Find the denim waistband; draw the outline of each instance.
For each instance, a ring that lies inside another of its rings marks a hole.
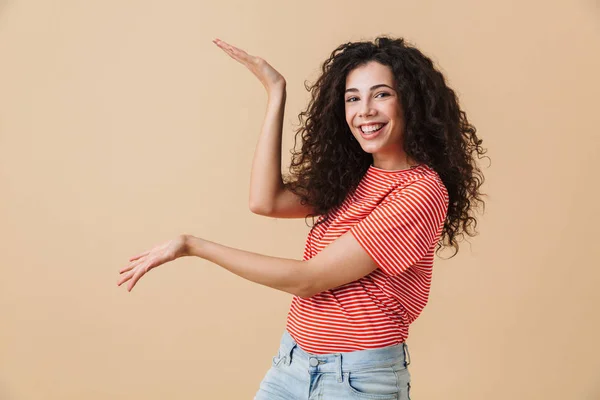
[[[343,372],[372,368],[383,367],[390,367],[394,365],[402,365],[405,367],[410,364],[410,356],[408,352],[408,346],[404,343],[400,343],[396,345],[379,348],[346,352],[323,354],[314,354],[306,352],[302,350],[286,329],[281,338],[280,347],[280,356],[285,358],[285,363],[289,366],[292,362],[301,364],[307,367],[310,372],[337,373],[340,380]]]

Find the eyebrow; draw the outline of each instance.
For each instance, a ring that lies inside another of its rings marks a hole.
[[[393,88],[388,85],[384,84],[378,84],[373,86],[369,89],[372,91],[378,88],[382,87],[386,87],[392,90],[394,90]],[[345,93],[350,92],[358,92],[358,89],[354,88],[349,88],[345,90]]]

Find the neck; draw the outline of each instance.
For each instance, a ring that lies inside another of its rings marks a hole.
[[[399,170],[408,169],[419,164],[405,154],[401,157],[388,158],[376,157],[374,154],[372,165],[377,168],[385,170]]]

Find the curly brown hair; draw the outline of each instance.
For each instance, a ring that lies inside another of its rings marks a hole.
[[[449,206],[442,233],[436,252],[445,247],[453,247],[458,252],[457,236],[476,236],[477,219],[471,213],[478,202],[484,205],[479,189],[485,180],[476,163],[475,154],[479,158],[486,152],[476,134],[476,129],[468,120],[465,112],[460,109],[457,95],[446,83],[444,76],[427,56],[403,39],[380,36],[373,41],[351,42],[340,45],[322,65],[322,73],[313,85],[304,84],[312,96],[306,110],[299,114],[300,127],[296,131],[294,146],[288,175],[283,179],[287,187],[316,211],[307,217],[324,216],[317,224],[326,221],[328,212],[341,204],[349,193],[355,189],[373,161],[372,155],[364,151],[354,138],[345,119],[344,93],[347,75],[350,71],[371,61],[375,61],[390,68],[395,79],[396,90],[400,97],[405,119],[404,150],[408,156],[418,163],[426,164],[438,173],[448,192]],[[296,146],[301,136],[301,149],[296,152]]]

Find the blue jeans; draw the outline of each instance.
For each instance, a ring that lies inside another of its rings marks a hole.
[[[255,400],[304,400],[323,399],[327,400],[348,399],[393,400],[410,400],[410,374],[406,366],[411,362],[406,343],[381,348],[348,352],[315,355],[302,350],[286,330],[282,337],[278,353],[273,359],[271,367],[260,384]]]

